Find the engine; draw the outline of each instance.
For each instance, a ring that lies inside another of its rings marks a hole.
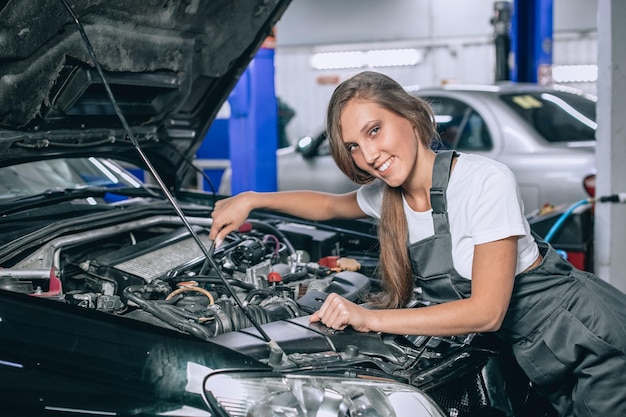
[[[348,257],[342,233],[286,221],[250,220],[235,233],[231,233],[219,248],[213,250],[209,244],[210,222],[203,218],[192,219],[193,233],[175,218],[158,216],[63,236],[50,241],[14,268],[0,272],[0,288],[61,300],[76,305],[171,328],[205,339],[252,326],[251,318],[260,324],[297,317],[310,313],[319,307],[326,292],[336,292],[353,301],[360,301],[371,291],[373,274],[377,260],[366,251],[355,253],[356,258]]]

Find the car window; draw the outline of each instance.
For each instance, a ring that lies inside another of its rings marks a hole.
[[[502,95],[501,99],[549,142],[563,142],[595,140],[596,120],[596,102],[584,96],[565,92],[553,91],[555,92],[539,92],[510,94]]]
[[[464,124],[460,136],[456,145],[456,149],[460,151],[482,151],[492,149],[492,140],[483,118],[475,111],[471,110]]]
[[[36,161],[0,168],[0,199],[32,195],[56,188],[74,188],[88,186],[107,187],[111,188],[120,187],[136,187],[140,185],[136,179],[117,165],[108,160],[92,158],[79,158],[75,159],[61,158],[48,160]]]
[[[492,149],[492,142],[491,135],[484,120],[477,111],[462,101],[445,97],[438,97],[427,96],[422,97],[429,102],[435,114],[437,125],[437,129],[443,146],[448,149],[456,149],[460,151],[484,151]]]

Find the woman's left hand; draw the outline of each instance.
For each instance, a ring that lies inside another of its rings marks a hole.
[[[342,330],[351,325],[356,331],[365,332],[371,331],[368,325],[368,316],[373,312],[359,306],[334,293],[330,293],[319,310],[310,316],[310,322],[321,322],[328,327],[337,330]]]

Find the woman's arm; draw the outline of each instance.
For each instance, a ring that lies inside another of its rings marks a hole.
[[[400,334],[447,336],[479,332],[495,331],[499,329],[508,308],[513,287],[517,254],[517,237],[513,236],[508,238],[475,246],[472,274],[472,294],[470,298],[452,301],[432,306],[410,309],[382,310],[369,310],[352,303],[334,294],[330,295],[319,310],[311,316],[311,321],[321,321],[330,328],[343,329],[349,325],[359,331],[370,331]]]
[[[311,220],[327,220],[335,218],[361,218],[366,216],[357,204],[356,191],[344,194],[335,194],[312,191],[255,192],[249,191],[217,202],[212,214],[213,224],[209,235],[209,239],[215,240],[217,245],[225,238],[227,234],[235,230],[243,224],[252,210],[257,209],[267,209]]]

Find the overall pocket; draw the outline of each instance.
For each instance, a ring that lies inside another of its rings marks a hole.
[[[451,274],[440,274],[427,277],[422,277],[414,275],[416,285],[421,288],[423,297],[426,300],[439,303],[465,298],[463,294],[457,286],[453,282]]]

